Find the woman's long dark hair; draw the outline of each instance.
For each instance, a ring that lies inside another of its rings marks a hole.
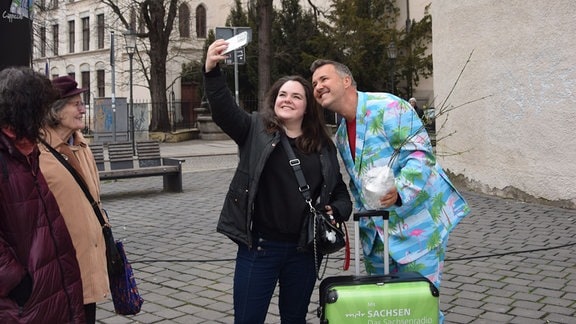
[[[38,139],[40,130],[43,124],[44,119],[48,112],[52,103],[56,100],[58,95],[47,77],[26,67],[10,67],[0,71],[0,127],[10,128],[15,134],[17,140],[25,138],[35,142]]]
[[[272,85],[265,98],[264,105],[260,111],[260,113],[269,132],[279,131],[284,132],[281,121],[278,118],[274,110],[275,101],[281,87],[288,81],[295,81],[301,83],[305,91],[306,101],[306,111],[303,118],[302,125],[302,135],[296,139],[296,144],[299,150],[305,153],[319,152],[322,147],[331,141],[325,122],[323,110],[317,103],[313,95],[313,89],[311,83],[303,77],[296,75],[286,76],[279,79]]]

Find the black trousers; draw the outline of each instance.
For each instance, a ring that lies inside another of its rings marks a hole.
[[[92,303],[90,304],[86,304],[85,303],[84,308],[86,319],[86,323],[89,324],[95,324],[96,322],[96,303]]]

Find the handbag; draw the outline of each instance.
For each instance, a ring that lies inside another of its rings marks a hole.
[[[122,256],[116,245],[116,242],[113,236],[112,231],[110,226],[106,225],[102,227],[102,229],[104,238],[106,246],[106,251],[107,269],[109,277],[112,276],[121,274],[123,270],[124,265],[124,261]]]
[[[347,246],[344,270],[347,270],[349,265],[349,256],[348,235],[344,222],[337,222],[332,215],[329,215],[315,208],[312,203],[312,199],[310,193],[310,188],[306,181],[300,165],[300,161],[296,156],[286,137],[282,134],[281,141],[289,159],[289,163],[293,170],[299,186],[299,190],[304,198],[309,207],[310,212],[307,219],[307,245],[314,253],[315,257],[315,261],[319,259],[317,255],[327,255],[338,251]],[[317,274],[320,272],[316,263],[316,268]]]
[[[144,300],[139,294],[136,282],[134,277],[132,268],[127,258],[122,241],[116,241],[115,244],[122,258],[124,267],[122,274],[109,277],[111,291],[115,312],[122,315],[134,315],[140,312]]]
[[[125,315],[133,315],[139,313],[143,300],[139,294],[136,283],[133,277],[133,272],[131,266],[128,261],[121,241],[116,241],[113,236],[111,228],[104,220],[101,210],[90,193],[88,187],[80,176],[61,154],[45,141],[41,141],[61,163],[62,163],[75,179],[93,208],[96,215],[101,225],[106,248],[106,255],[109,284],[116,314]],[[103,211],[107,214],[107,210]]]
[[[315,244],[314,250],[319,252],[320,254],[325,255],[337,252],[346,246],[346,242],[343,224],[336,222],[332,215],[325,214],[315,209],[309,218],[309,223],[316,227],[308,231],[309,235],[308,240],[309,244]]]

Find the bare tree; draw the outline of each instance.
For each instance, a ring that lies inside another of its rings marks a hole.
[[[105,4],[110,7],[116,15],[123,26],[128,30],[137,31],[136,24],[136,19],[141,19],[144,24],[146,31],[137,33],[137,37],[148,40],[149,47],[145,53],[149,59],[149,74],[147,77],[149,83],[152,102],[152,115],[149,130],[164,132],[169,131],[170,127],[166,94],[166,74],[167,70],[166,66],[168,54],[168,47],[177,11],[179,0],[156,0],[132,1],[125,7],[121,7],[120,1],[112,0],[100,0]],[[137,55],[142,55],[142,51],[139,51]],[[137,17],[131,16],[135,12]]]
[[[273,0],[257,0],[258,24],[258,49],[259,53],[258,62],[258,95],[259,107],[262,107],[265,95],[271,84],[271,57],[272,59],[271,50],[271,37],[273,14]]]

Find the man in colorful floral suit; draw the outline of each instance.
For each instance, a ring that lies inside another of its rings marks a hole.
[[[340,63],[327,60],[316,60],[310,67],[315,98],[323,107],[343,117],[336,133],[336,143],[342,159],[350,177],[350,189],[355,199],[355,210],[384,209],[390,212],[389,243],[391,272],[416,271],[425,276],[439,288],[448,236],[461,219],[469,213],[469,206],[452,184],[445,173],[436,161],[429,137],[420,119],[409,103],[389,93],[370,93],[358,91],[352,74],[348,67]],[[362,218],[359,224],[366,271],[370,274],[383,274],[383,217]],[[366,188],[367,175],[373,170],[391,170],[394,181],[388,191],[379,196],[375,204],[370,202]]]

